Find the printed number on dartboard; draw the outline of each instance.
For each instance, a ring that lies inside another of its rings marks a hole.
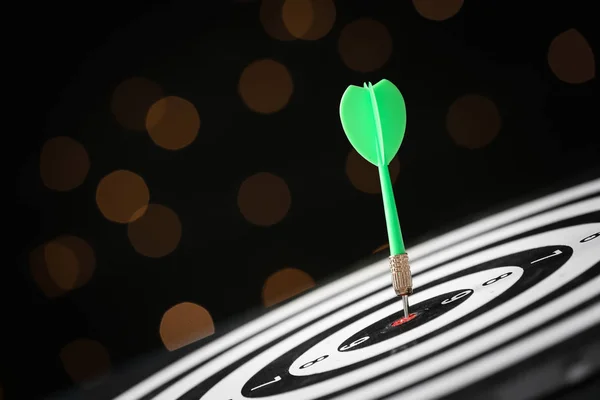
[[[580,242],[580,243],[584,243],[592,240],[595,239],[600,236],[600,232],[597,232],[587,237],[582,239]]]
[[[348,345],[342,346],[340,349],[340,351],[344,351],[356,346],[366,341],[371,337],[368,336],[364,336],[366,337],[363,337],[354,341]]]
[[[446,299],[441,302],[442,305],[445,305],[451,303],[464,297],[472,293],[474,291],[470,289],[469,289],[455,295],[450,298]]]
[[[497,277],[491,279],[483,283],[482,286],[488,286],[497,282],[513,274],[511,273],[513,272],[508,272],[503,274],[502,274]]]
[[[300,369],[304,369],[310,367],[315,364],[324,360],[330,356],[328,355],[323,355],[314,360],[308,362],[299,367]]]

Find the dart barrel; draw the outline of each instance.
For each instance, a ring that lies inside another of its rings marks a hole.
[[[390,267],[392,278],[392,284],[395,291],[398,296],[410,295],[413,291],[412,286],[412,278],[409,263],[408,255],[405,253],[403,254],[394,255],[389,257],[390,263]]]

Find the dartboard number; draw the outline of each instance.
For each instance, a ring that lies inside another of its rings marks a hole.
[[[365,336],[365,337],[360,338],[347,345],[340,347],[340,349],[338,350],[342,351],[347,350],[360,344],[364,342],[370,338],[369,336]]]
[[[482,286],[487,286],[495,283],[511,275],[513,273],[511,272],[507,272],[495,278],[493,278],[483,283]]]
[[[314,360],[308,362],[299,367],[299,369],[304,369],[309,367],[315,364],[324,360],[330,356],[328,355],[323,355]]]
[[[600,232],[598,232],[596,233],[591,235],[587,237],[580,240],[580,243],[583,243],[588,242],[600,236]]]
[[[254,391],[255,390],[273,383],[277,382],[281,380],[281,378],[278,374],[278,376],[275,376],[273,380],[270,381],[263,384],[257,386],[251,389],[250,390],[250,391]]]
[[[470,290],[466,290],[464,291],[459,293],[455,295],[450,298],[446,299],[441,302],[442,305],[445,305],[451,303],[464,297],[468,295],[474,291]]]
[[[533,264],[546,259],[562,254],[562,251],[560,250],[556,250],[551,254],[549,255],[536,260],[531,262],[530,264]]]

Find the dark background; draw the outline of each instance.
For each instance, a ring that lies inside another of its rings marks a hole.
[[[407,134],[398,155],[401,170],[394,185],[406,246],[487,213],[582,180],[598,176],[600,141],[598,133],[596,80],[571,85],[557,78],[548,65],[547,50],[554,37],[571,28],[577,29],[597,53],[591,2],[466,1],[459,13],[446,21],[429,21],[417,13],[411,1],[336,1],[337,17],[331,32],[318,41],[279,41],[266,34],[259,21],[259,2],[158,2],[39,4],[34,12],[18,14],[26,22],[12,40],[19,45],[17,84],[25,98],[17,108],[26,114],[17,127],[17,144],[9,151],[17,170],[17,211],[8,213],[17,219],[15,255],[4,284],[6,294],[0,380],[5,399],[39,398],[74,385],[60,361],[59,350],[76,338],[91,338],[105,346],[114,370],[143,355],[166,352],[157,331],[164,311],[183,300],[203,305],[213,317],[217,336],[247,312],[261,312],[261,289],[266,277],[288,265],[303,270],[320,283],[369,255],[387,240],[380,195],[365,193],[353,187],[344,170],[350,146],[340,126],[337,106],[346,85],[388,78],[398,86],[406,99],[408,116]],[[182,238],[175,252],[156,260],[136,253],[128,242],[125,226],[106,221],[93,200],[99,179],[117,168],[139,172],[149,185],[152,202],[168,205],[182,220]],[[187,148],[173,152],[157,147],[144,133],[131,133],[118,125],[110,111],[110,97],[118,84],[131,76],[144,76],[160,84],[168,95],[185,97],[197,107],[202,123],[197,139]],[[63,233],[82,237],[94,248],[97,264],[93,278],[84,286],[56,298],[46,298],[32,279],[28,259],[33,248]],[[295,83],[290,103],[278,113],[260,116],[246,108],[236,91],[242,68],[258,58],[274,58],[287,66]],[[456,97],[476,92],[493,100],[503,121],[498,136],[485,148],[470,150],[456,145],[446,130],[445,117]],[[394,52],[382,68],[366,73],[352,71],[343,64],[336,47],[341,30],[348,23],[365,15],[385,23],[393,38]],[[285,179],[291,192],[292,205],[284,220],[270,227],[255,226],[243,219],[235,199],[243,179],[259,171],[269,171]],[[82,186],[60,194],[44,187],[39,176],[39,153],[46,139],[65,135],[79,140],[90,154],[91,168]]]

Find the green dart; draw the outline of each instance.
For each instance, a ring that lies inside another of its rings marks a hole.
[[[405,319],[409,314],[408,295],[412,294],[412,278],[409,264],[403,241],[388,165],[396,154],[402,142],[406,126],[406,109],[403,96],[395,85],[384,78],[375,85],[364,83],[363,87],[351,85],[345,90],[340,103],[340,117],[343,128],[351,144],[361,156],[371,163],[378,167],[390,249],[390,267],[392,275],[392,284],[397,295],[403,298]]]

